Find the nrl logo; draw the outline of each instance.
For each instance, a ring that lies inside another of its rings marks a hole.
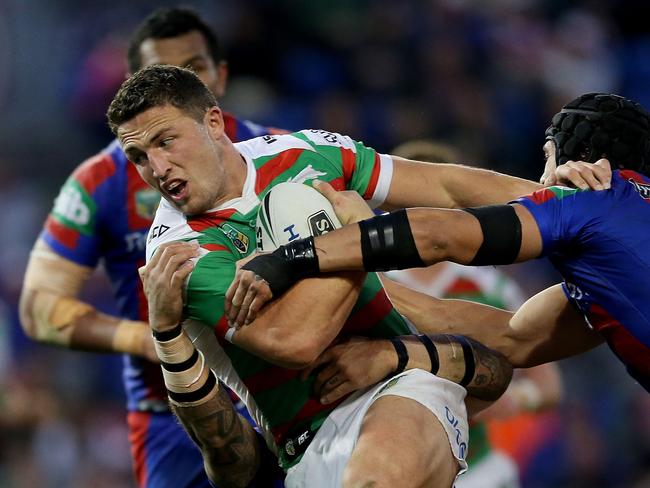
[[[247,236],[230,225],[226,223],[218,227],[231,241],[240,253],[244,254],[248,252],[249,239]]]
[[[642,184],[631,178],[627,180],[632,184],[643,199],[650,199],[650,185]]]

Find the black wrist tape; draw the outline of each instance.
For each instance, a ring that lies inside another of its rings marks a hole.
[[[487,265],[512,264],[516,259],[520,251],[522,238],[521,223],[512,205],[493,205],[462,209],[478,219],[483,233],[483,241],[477,253],[470,264],[478,266]]]
[[[158,331],[152,330],[152,334],[155,340],[161,342],[165,342],[173,339],[181,335],[182,329],[182,325],[178,324],[173,328],[166,331]]]
[[[207,379],[203,386],[196,390],[191,392],[181,393],[175,392],[168,390],[168,394],[169,398],[179,403],[187,403],[199,401],[210,393],[216,384],[216,378],[213,372],[209,370]]]
[[[475,371],[475,361],[472,347],[469,341],[465,336],[457,335],[448,336],[461,344],[463,352],[465,365],[466,370],[464,375],[459,384],[464,387],[468,385],[474,377]]]
[[[317,275],[320,270],[313,237],[308,237],[280,247],[271,253],[258,256],[242,266],[242,269],[253,271],[268,283],[274,297],[279,296],[301,279]]]
[[[439,369],[439,357],[436,346],[428,335],[420,334],[416,336],[426,348],[430,359],[431,365],[431,373],[435,375]]]
[[[389,339],[396,351],[398,358],[398,363],[396,369],[388,376],[393,376],[402,373],[405,369],[407,365],[409,358],[408,352],[405,345],[399,338],[395,337],[388,338]]]
[[[194,350],[190,357],[186,360],[179,363],[170,363],[161,361],[161,365],[166,371],[171,372],[179,372],[187,370],[194,366],[198,360],[199,356],[198,350],[194,348]]]
[[[384,271],[425,266],[417,250],[405,208],[391,213],[378,216],[359,222],[361,237],[361,247],[364,269],[368,271]]]

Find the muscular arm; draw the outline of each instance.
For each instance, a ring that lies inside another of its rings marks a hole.
[[[506,203],[521,195],[531,193],[541,188],[540,184],[534,182],[484,169],[452,164],[427,163],[409,160],[393,156],[393,175],[389,192],[385,203],[382,207],[388,210],[400,208],[421,206],[425,207],[458,208],[493,204]]]
[[[410,319],[421,332],[459,334],[466,335],[503,354],[516,367],[530,367],[578,354],[598,346],[603,340],[599,334],[588,328],[583,318],[569,303],[560,285],[550,287],[531,298],[515,313],[464,300],[438,299],[417,292],[389,280],[384,280],[385,287],[396,307]]]
[[[79,293],[92,272],[91,268],[79,265],[58,255],[43,240],[38,240],[32,250],[23,285],[20,301],[20,315],[22,327],[27,335],[37,341],[79,350],[102,352],[122,352],[139,355],[151,359],[155,359],[149,326],[144,322],[125,320],[102,313],[78,299]]]
[[[466,212],[458,210],[414,208],[407,210],[408,220],[418,253],[422,261],[427,265],[443,261],[451,261],[468,265],[476,255],[483,242],[483,233],[478,219]],[[314,241],[317,253],[320,272],[360,269],[364,267],[361,243],[361,233],[359,225],[348,225],[329,233],[316,237]],[[514,205],[515,211],[521,224],[521,245],[517,261],[525,261],[539,256],[542,250],[541,236],[536,222],[528,210],[520,205]],[[388,216],[379,216],[382,220]]]
[[[311,364],[334,339],[347,319],[358,297],[366,273],[357,272],[304,280],[293,287],[284,295],[264,308],[249,325],[237,329],[233,337],[233,343],[268,361],[284,367],[301,369]]]

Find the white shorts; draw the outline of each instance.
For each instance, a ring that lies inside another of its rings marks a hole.
[[[356,444],[365,414],[375,400],[383,396],[392,395],[413,399],[427,408],[435,415],[446,431],[451,449],[460,466],[460,474],[466,470],[467,466],[465,459],[468,443],[468,427],[466,410],[464,400],[466,393],[464,388],[450,381],[442,379],[422,370],[414,369],[403,373],[389,380],[357,393],[350,397],[330,413],[314,437],[299,463],[288,470],[285,482],[286,488],[337,488],[341,486],[344,470]]]
[[[519,471],[517,465],[511,458],[500,452],[493,451],[476,463],[470,464],[468,471],[456,481],[455,488],[520,488]]]

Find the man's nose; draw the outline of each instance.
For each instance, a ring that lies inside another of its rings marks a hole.
[[[158,178],[164,178],[171,168],[171,165],[167,159],[162,155],[153,152],[148,155],[149,162],[151,167],[153,171],[153,175]]]

